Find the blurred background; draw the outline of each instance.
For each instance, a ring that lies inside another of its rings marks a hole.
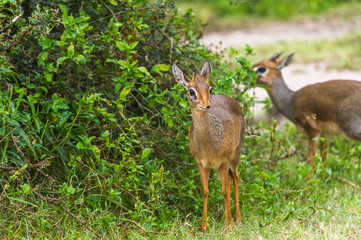
[[[293,63],[282,71],[285,81],[292,90],[296,90],[308,84],[325,81],[332,79],[348,79],[361,80],[361,1],[353,0],[216,0],[212,1],[202,0],[180,0],[177,5],[184,11],[193,10],[196,18],[204,24],[205,32],[201,41],[214,51],[227,52],[231,48],[242,53],[247,43],[254,49],[254,54],[249,58],[255,63],[270,56],[276,52],[290,53],[295,52]],[[266,91],[258,88],[254,92],[261,101],[266,97]],[[262,106],[256,104],[255,111],[259,112]]]

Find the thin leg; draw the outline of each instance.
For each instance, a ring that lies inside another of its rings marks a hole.
[[[202,184],[203,194],[203,215],[201,223],[200,230],[201,231],[205,232],[207,227],[207,202],[209,194],[208,183],[210,173],[210,169],[206,168],[205,168],[200,164],[202,163],[198,163],[198,166],[200,174]]]
[[[229,169],[229,165],[228,162],[226,162],[221,165],[218,170],[221,179],[222,185],[222,194],[225,200],[225,220],[230,229],[232,229],[231,222],[232,224],[232,219],[230,209],[230,195],[228,187],[228,178],[229,172],[228,174]]]
[[[322,160],[324,164],[325,169],[326,168],[328,167],[327,163],[326,159],[327,161],[327,156],[329,144],[329,137],[328,139],[327,137],[326,142],[322,142],[321,140],[320,149],[320,153],[322,157]]]
[[[227,199],[229,199],[230,205],[231,207],[231,197],[232,185],[233,179],[231,170],[229,168],[228,172],[227,187]]]
[[[307,179],[308,180],[312,177],[313,173],[314,157],[315,157],[317,141],[313,139],[315,137],[313,136],[309,136],[308,139],[308,149],[309,163],[309,167],[311,168],[308,174]]]
[[[237,171],[237,166],[233,166],[233,170],[232,174],[234,186],[235,201],[236,211],[236,221],[237,223],[241,223],[240,205],[239,204],[239,194],[238,190],[239,178]]]

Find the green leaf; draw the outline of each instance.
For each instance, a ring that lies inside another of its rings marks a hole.
[[[20,125],[17,121],[9,118],[6,118],[6,120],[10,125],[19,127]]]
[[[43,50],[50,48],[52,44],[55,41],[53,40],[52,40],[46,37],[42,38],[44,39],[39,39],[38,42],[41,47],[42,45]]]
[[[118,4],[117,1],[113,0],[109,0],[109,3],[115,6],[119,5]]]
[[[57,69],[59,65],[67,59],[69,58],[65,56],[63,57],[58,58],[57,63]]]
[[[115,87],[115,92],[117,93],[120,89],[122,86],[122,84],[121,83],[117,83]]]
[[[143,160],[144,159],[148,157],[151,151],[151,149],[149,148],[145,148],[142,153],[141,159]]]
[[[63,113],[59,121],[58,126],[61,127],[64,125],[64,124],[68,119],[71,115],[71,112],[67,111],[64,113]]]
[[[124,87],[119,96],[119,99],[122,101],[126,101],[126,96],[130,93],[131,89],[132,88],[128,88]]]
[[[188,104],[188,102],[182,99],[179,103],[180,106],[184,108],[187,108]]]
[[[44,62],[46,60],[48,55],[48,51],[42,51],[38,56],[38,61],[40,62]]]
[[[77,55],[75,58],[77,62],[84,63],[82,64],[86,63],[86,58],[82,55]]]
[[[30,192],[31,188],[28,184],[23,184],[22,187],[23,192],[26,194],[28,194]]]
[[[75,189],[71,186],[70,185],[67,189],[66,187],[66,193],[70,195],[75,193]]]
[[[92,145],[90,149],[92,150],[96,158],[96,159],[100,159],[101,152],[99,148],[97,146],[93,145]]]
[[[30,89],[34,89],[38,87],[34,84],[30,83],[25,85],[27,86],[26,87]]]
[[[138,67],[138,70],[143,73],[149,76],[150,76],[149,72],[148,71],[145,67]]]
[[[161,104],[166,104],[164,100],[162,98],[158,97],[157,96],[156,101]]]
[[[72,57],[74,54],[75,50],[74,49],[74,45],[72,44],[70,44],[67,51],[67,55],[68,57]]]
[[[48,72],[44,72],[44,76],[46,80],[50,83],[54,82],[53,81],[53,74]]]
[[[168,126],[172,128],[174,125],[174,123],[172,119],[170,118],[169,117],[166,121],[168,125]]]
[[[144,85],[146,84],[143,85],[137,89],[140,90],[138,91],[145,93],[148,91],[148,85]]]
[[[156,64],[158,65],[154,65],[151,70],[152,73],[156,73],[160,75],[161,76],[164,74],[161,72],[165,72],[169,71],[170,67],[170,65],[162,64]]]
[[[23,203],[28,204],[34,207],[38,207],[36,205],[27,201],[20,199],[12,197],[8,197],[9,199]]]

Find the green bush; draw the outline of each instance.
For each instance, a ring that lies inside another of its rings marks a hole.
[[[166,227],[170,218],[182,217],[196,209],[196,214],[200,213],[201,198],[193,195],[200,191],[198,171],[189,153],[187,134],[190,121],[190,110],[184,92],[174,81],[169,71],[171,64],[175,62],[188,71],[201,65],[206,58],[213,62],[215,85],[219,93],[236,96],[244,102],[245,114],[255,100],[230,89],[233,83],[245,82],[245,89],[253,86],[254,73],[249,69],[250,63],[240,55],[237,60],[245,67],[230,71],[227,63],[218,63],[216,55],[210,53],[198,40],[202,33],[191,12],[179,13],[173,1],[155,2],[149,0],[99,2],[94,0],[83,4],[77,1],[38,1],[33,2],[3,1],[0,7],[2,13],[0,73],[1,78],[0,107],[1,122],[0,137],[1,158],[0,162],[1,202],[9,207],[1,209],[2,218],[9,221],[0,227],[17,229],[17,234],[24,234],[23,221],[35,228],[41,223],[41,228],[49,228],[55,224],[48,211],[52,209],[73,213],[78,213],[79,220],[92,218],[88,226],[100,235],[106,234],[109,229],[119,226],[126,227],[134,220],[150,229]],[[17,214],[37,216],[16,221]],[[46,211],[42,218],[36,213]],[[38,236],[35,229],[32,237]]]

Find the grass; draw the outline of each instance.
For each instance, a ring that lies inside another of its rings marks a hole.
[[[179,213],[179,219],[169,219],[168,226],[154,231],[147,223],[135,222],[130,219],[120,219],[111,223],[104,223],[104,216],[113,213],[100,210],[89,214],[89,219],[81,219],[107,239],[356,239],[361,238],[361,153],[361,147],[355,142],[338,138],[333,139],[329,151],[328,161],[329,167],[325,170],[319,156],[315,158],[314,177],[308,182],[304,181],[309,170],[305,158],[307,152],[306,135],[297,132],[296,126],[287,123],[283,129],[276,132],[276,141],[280,140],[284,149],[279,151],[279,156],[284,156],[287,150],[288,139],[300,153],[279,161],[277,166],[272,167],[268,166],[269,148],[264,146],[269,142],[268,138],[257,140],[257,144],[254,148],[260,158],[252,157],[248,160],[242,160],[239,168],[242,181],[240,193],[242,221],[242,225],[234,225],[233,231],[229,231],[222,223],[223,211],[223,199],[221,195],[220,184],[217,174],[212,175],[210,185],[209,212],[208,228],[206,234],[198,232],[201,205],[195,212]],[[94,233],[82,226],[72,217],[54,205],[40,204],[35,207],[24,202],[15,201],[5,202],[0,202],[0,239],[95,239]],[[250,191],[251,187],[255,187],[257,168],[268,175],[261,185],[265,184],[263,190]],[[13,208],[12,215],[7,215],[12,211],[1,211],[6,208]],[[201,199],[201,193],[195,193],[197,198]],[[77,217],[78,212],[73,211]]]
[[[133,230],[122,229],[116,226],[112,229],[110,229],[106,239],[220,239],[356,239],[361,238],[361,193],[360,189],[342,181],[338,181],[334,183],[319,184],[317,189],[301,192],[293,197],[287,196],[287,193],[281,193],[279,201],[276,205],[279,211],[273,211],[260,216],[258,206],[248,206],[244,207],[249,211],[242,212],[243,216],[242,224],[234,227],[232,233],[221,223],[221,219],[210,219],[209,227],[205,235],[197,231],[198,223],[194,216],[184,222],[178,221],[170,223],[170,228],[162,232],[155,232],[146,230],[143,226],[137,227]],[[57,219],[57,226],[52,226],[47,231],[46,229],[39,231],[39,226],[35,226],[31,223],[30,219],[22,218],[21,222],[27,230],[27,233],[19,234],[16,228],[9,228],[9,230],[0,234],[1,239],[20,239],[24,238],[33,239],[58,239],[62,237],[66,239],[94,239],[93,233],[84,228],[80,228],[76,222],[59,213],[52,216]],[[0,220],[0,225],[4,224],[3,220]],[[243,206],[248,204],[243,202]],[[317,194],[317,200],[314,199]],[[44,213],[38,212],[39,215]],[[37,216],[29,216],[34,218]]]
[[[356,188],[345,183],[340,182],[335,184],[320,185],[316,191],[309,191],[302,192],[297,196],[290,198],[284,195],[277,204],[278,211],[271,212],[267,215],[260,216],[256,206],[252,207],[248,206],[250,211],[243,213],[243,223],[239,226],[235,226],[232,232],[228,231],[223,224],[218,223],[219,220],[212,220],[206,234],[204,235],[196,230],[198,222],[177,222],[169,231],[161,233],[147,233],[140,231],[134,231],[128,234],[131,239],[149,238],[156,239],[176,239],[180,238],[185,239],[356,239],[361,237],[361,196],[360,189]],[[313,194],[317,195],[317,201],[314,200]]]

